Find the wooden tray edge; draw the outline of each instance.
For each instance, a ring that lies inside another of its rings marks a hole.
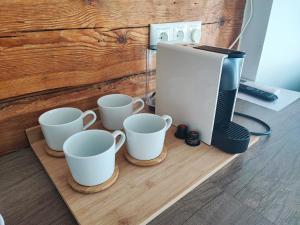
[[[204,182],[213,175],[232,161],[240,155],[241,154],[234,154],[234,155],[219,165],[212,171],[201,179],[197,181],[188,188],[179,194],[162,207],[156,212],[150,216],[144,221],[139,224],[141,225],[145,225],[152,221],[154,219],[167,209],[193,190],[202,183]],[[253,136],[251,137],[252,141],[252,143],[250,139],[251,146],[248,146],[248,149],[252,147],[259,141],[259,137]]]
[[[174,198],[172,199],[158,210],[147,218],[147,219],[139,223],[141,225],[146,225],[175,203],[193,190],[198,186],[209,178],[233,160],[239,156],[239,154],[234,154],[234,155],[226,160],[205,176],[193,183],[190,187],[183,191]],[[76,217],[74,216],[75,212],[71,209],[65,201],[65,200],[62,194],[50,175],[47,171],[43,164],[34,150],[33,149],[35,148],[31,145],[38,141],[44,138],[43,137],[43,136],[39,125],[34,127],[26,129],[26,135],[29,141],[30,145],[34,153],[39,160],[50,179],[51,181],[54,185],[61,197],[64,201],[68,208],[70,210],[78,224],[80,224]],[[258,141],[260,137],[251,137],[252,140],[250,140],[251,145],[248,147],[250,148],[255,145]],[[32,133],[30,132],[36,132],[35,136],[31,137]],[[65,158],[60,158],[63,159]]]

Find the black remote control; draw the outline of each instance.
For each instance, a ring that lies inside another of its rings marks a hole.
[[[261,90],[253,87],[248,86],[244,84],[240,83],[239,88],[239,92],[247,94],[266,101],[272,102],[278,99],[277,95]]]

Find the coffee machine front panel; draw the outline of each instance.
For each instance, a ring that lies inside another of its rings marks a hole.
[[[156,72],[157,78],[156,93],[156,113],[160,115],[167,114],[172,116],[175,125],[183,124],[187,124],[190,129],[200,132],[200,139],[207,144],[211,144],[218,97],[219,87],[221,77],[223,62],[227,55],[198,49],[189,46],[175,45],[164,43],[159,43],[157,54],[157,67]]]

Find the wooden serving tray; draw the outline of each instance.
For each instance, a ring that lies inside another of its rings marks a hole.
[[[185,144],[183,140],[179,140],[174,137],[175,127],[171,127],[167,134],[165,142],[165,146],[168,150],[168,155],[164,162],[152,167],[140,167],[130,164],[123,156],[121,150],[118,154],[117,161],[120,170],[118,179],[114,185],[102,192],[87,195],[76,192],[68,185],[67,178],[67,165],[64,158],[55,158],[50,156],[45,152],[44,148],[46,144],[40,128],[41,127],[37,126],[32,128],[27,129],[26,133],[32,148],[36,155],[79,224],[86,225],[102,224],[105,225],[128,224],[132,225],[139,224],[146,224],[157,216],[181,198],[207,179],[237,156],[225,153],[211,146],[201,143],[201,145],[196,147],[191,147]],[[92,128],[101,128],[99,120]],[[250,145],[254,144],[259,138],[253,138]]]

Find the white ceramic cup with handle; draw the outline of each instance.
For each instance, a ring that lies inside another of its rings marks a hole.
[[[123,129],[123,122],[127,117],[139,112],[144,108],[144,101],[140,98],[133,98],[127,95],[121,94],[110,94],[112,95],[107,95],[100,98],[99,98],[97,102],[99,109],[102,124],[106,129],[110,130],[114,130]],[[134,109],[136,105],[137,105],[137,109]]]
[[[39,123],[40,125],[47,144],[52,150],[63,151],[63,145],[66,139],[72,135],[78,132],[85,130],[95,123],[97,117],[94,111],[90,110],[83,112],[79,109],[70,107],[65,107],[61,108],[57,108],[46,112],[42,114],[39,118]],[[83,120],[83,119],[89,115],[93,118],[85,126]]]
[[[139,113],[131,116],[125,119],[124,123],[124,127],[127,139],[127,150],[130,155],[134,158],[140,160],[150,160],[155,158],[159,156],[163,149],[166,132],[172,124],[172,118],[167,115],[159,116],[154,114],[146,113]]]
[[[104,130],[86,130],[73,135],[64,142],[63,149],[67,163],[73,178],[76,182],[82,185],[87,186],[93,186],[98,185],[106,181],[113,175],[115,166],[115,156],[116,154],[124,143],[126,138],[125,134],[121,131],[117,130],[112,133]],[[121,138],[116,142],[117,137]]]

